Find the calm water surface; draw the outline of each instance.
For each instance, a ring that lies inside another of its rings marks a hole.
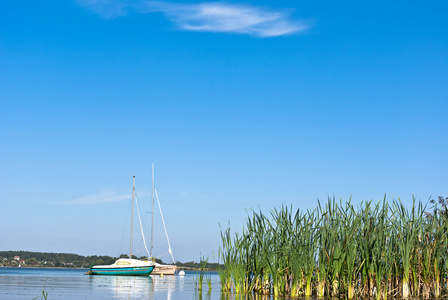
[[[95,276],[83,275],[88,270],[80,269],[59,269],[37,268],[0,268],[0,299],[31,299],[41,296],[43,288],[48,294],[48,299],[151,299],[155,300],[164,299],[232,299],[233,297],[225,296],[221,297],[218,273],[211,273],[212,289],[208,294],[208,287],[204,279],[204,291],[200,296],[195,290],[196,272],[186,272],[186,276],[166,276],[162,277],[154,275],[149,277],[119,276]]]

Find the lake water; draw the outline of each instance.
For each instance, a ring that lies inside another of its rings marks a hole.
[[[0,267],[0,299],[41,299],[43,289],[48,292],[48,300],[59,299],[140,299],[159,300],[163,299],[176,300],[186,300],[190,299],[199,300],[273,300],[273,296],[260,296],[221,294],[220,289],[220,280],[217,272],[211,272],[212,290],[208,293],[208,287],[204,278],[203,293],[198,293],[195,287],[196,271],[187,271],[185,276],[166,276],[162,277],[154,275],[148,277],[138,276],[99,276],[83,275],[88,269],[12,268]],[[307,300],[318,300],[314,297]],[[280,300],[285,298],[275,298]]]
[[[187,271],[185,276],[166,276],[162,277],[154,275],[148,277],[132,276],[97,276],[83,275],[88,270],[80,269],[22,268],[0,268],[0,299],[31,299],[42,296],[42,290],[48,291],[48,299],[149,299],[153,300],[166,299],[205,299],[230,299],[234,297],[221,296],[219,278],[216,272],[211,272],[212,290],[208,292],[208,287],[204,278],[203,294],[198,294],[195,288],[196,271]]]

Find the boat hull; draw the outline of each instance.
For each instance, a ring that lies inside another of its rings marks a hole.
[[[154,271],[153,269],[152,275],[175,275],[176,269],[177,267],[173,265],[156,265]]]
[[[98,268],[92,267],[90,270],[90,274],[93,275],[99,275],[132,276],[149,276],[153,270],[154,266],[147,266],[143,267],[124,267]]]

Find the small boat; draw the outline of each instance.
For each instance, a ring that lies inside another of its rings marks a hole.
[[[130,259],[122,258],[117,260],[114,264],[110,265],[104,265],[94,266],[90,268],[90,275],[116,275],[139,276],[149,276],[154,268],[154,264],[150,261],[144,261],[136,259]]]
[[[152,275],[175,275],[175,274],[177,267],[176,265],[167,265],[156,263],[155,264],[155,268],[152,273]]]
[[[133,178],[132,203],[131,232],[130,253],[129,258],[121,258],[117,260],[114,264],[109,265],[105,265],[91,266],[89,271],[85,274],[92,275],[115,275],[138,276],[149,276],[154,269],[155,265],[153,261],[141,260],[136,259],[132,259],[132,253],[133,219],[134,205],[135,183],[135,175]],[[143,235],[143,239],[146,248],[146,244]],[[137,204],[138,207],[138,201]]]

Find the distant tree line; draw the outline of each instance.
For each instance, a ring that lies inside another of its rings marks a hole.
[[[80,268],[88,268],[92,263],[97,265],[104,264],[112,264],[117,259],[109,256],[84,256],[76,254],[62,253],[33,252],[29,251],[0,251],[0,265],[7,266],[17,266],[22,261],[25,263],[21,266],[32,267],[57,267]],[[20,261],[16,261],[13,257],[20,256]]]
[[[180,262],[176,262],[175,265],[176,265],[181,269],[191,269],[196,270],[200,269],[201,264],[204,263],[205,263],[205,267],[203,268],[207,271],[216,271],[220,269],[223,269],[223,265],[218,263],[212,263],[203,261],[199,262],[191,261],[190,262],[186,262],[184,263]]]
[[[56,267],[79,268],[88,268],[91,264],[98,265],[104,265],[112,264],[119,258],[129,258],[129,255],[123,254],[118,257],[102,256],[92,255],[94,256],[84,256],[76,254],[62,253],[34,252],[28,251],[0,251],[0,266],[18,266],[21,260],[23,261],[22,266],[25,267]],[[179,262],[174,263],[181,269],[191,269],[195,270],[200,268],[201,262],[190,261],[185,263]],[[207,263],[204,268],[211,271],[219,269],[220,264],[216,263]],[[155,262],[162,264],[167,264],[160,259],[156,259]],[[13,258],[17,256],[21,257],[19,262]],[[140,259],[146,260],[148,258],[143,256],[138,258]],[[135,255],[131,257],[137,259]]]

